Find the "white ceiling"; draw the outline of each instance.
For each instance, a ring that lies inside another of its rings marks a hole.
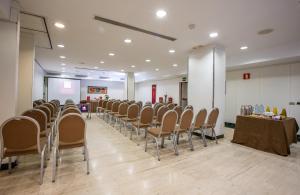
[[[187,70],[187,61],[189,53],[194,46],[215,43],[221,44],[226,47],[228,67],[238,66],[287,58],[296,58],[300,56],[300,3],[296,0],[167,0],[158,0],[154,1],[144,0],[43,0],[20,0],[21,10],[45,16],[54,48],[53,50],[40,48],[36,48],[36,58],[45,69],[50,72],[61,71],[61,62],[66,63],[66,72],[76,74],[80,73],[75,71],[74,67],[94,68],[96,66],[103,70],[120,72],[121,68],[128,72],[136,72],[136,81],[170,77],[185,74]],[[124,23],[155,32],[177,38],[174,42],[104,23],[93,19],[95,15]],[[163,9],[167,11],[167,16],[160,20],[154,15],[157,9]],[[268,35],[257,35],[257,31],[271,27],[275,31]],[[67,28],[61,30],[54,27],[54,22],[63,22]],[[219,37],[215,39],[208,38],[209,33],[214,31],[219,32]],[[132,43],[128,45],[123,42],[126,37],[132,39]],[[245,51],[238,49],[243,45],[247,45],[249,49]],[[188,29],[188,24],[195,24],[196,28],[192,30]],[[57,48],[56,44],[64,43],[65,48]],[[173,55],[167,51],[171,48],[177,50]],[[109,51],[117,54],[113,57],[108,56]],[[58,57],[62,54],[68,58],[63,60]],[[144,62],[147,58],[151,59],[150,63]],[[179,67],[172,67],[175,62]],[[105,64],[99,64],[102,59]],[[133,64],[136,68],[130,68]],[[159,67],[159,71],[154,70]],[[97,72],[93,73],[97,76]]]

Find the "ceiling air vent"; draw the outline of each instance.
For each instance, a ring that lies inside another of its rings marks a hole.
[[[103,79],[110,79],[110,77],[101,76],[98,78]]]
[[[85,78],[89,76],[85,75],[75,75],[75,77],[81,78]]]
[[[49,76],[60,76],[62,74],[60,73],[48,73]]]

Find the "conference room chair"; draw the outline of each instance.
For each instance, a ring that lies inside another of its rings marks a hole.
[[[158,129],[157,127],[151,128],[149,129],[147,135],[146,133],[145,148],[145,152],[147,152],[148,136],[148,135],[155,140],[156,145],[156,149],[158,161],[160,161],[160,152],[159,141],[165,137],[172,136],[174,132],[176,126],[177,120],[177,113],[173,110],[168,110],[164,115],[162,120],[162,124]],[[175,148],[174,137],[172,140],[172,144],[175,152]]]
[[[137,104],[139,106],[139,110],[140,112],[143,106],[143,102],[141,101],[139,101],[134,104]]]
[[[106,109],[104,111],[104,121],[105,119],[107,123],[109,118],[109,113],[111,112],[113,101],[111,100],[109,101],[108,102],[106,106]]]
[[[152,103],[148,101],[147,103],[146,101],[143,107],[149,106],[152,107]]]
[[[128,101],[129,106],[130,105],[135,103],[135,100],[130,100],[132,101]]]
[[[98,106],[96,108],[96,114],[99,118],[100,116],[101,110],[103,107],[102,108],[103,104],[103,101],[105,100],[100,99],[98,103]]]
[[[169,110],[170,110],[174,109],[175,105],[176,104],[171,103],[170,102],[167,106]]]
[[[153,119],[155,120],[157,117],[157,113],[159,109],[159,108],[163,106],[163,104],[159,103],[155,103],[154,107],[153,105],[154,111],[154,115]]]
[[[127,102],[124,102],[120,104],[118,109],[118,113],[116,115],[115,113],[116,123],[118,122],[119,123],[120,131],[121,133],[121,119],[126,117],[127,116],[127,112],[129,105]]]
[[[176,112],[178,116],[177,124],[178,123],[180,122],[181,115],[183,111],[183,108],[180,106],[175,106],[174,109]]]
[[[138,137],[140,133],[140,129],[145,129],[145,136],[146,138],[147,130],[150,126],[151,127],[153,119],[153,115],[154,111],[152,107],[151,106],[147,106],[143,108],[140,114],[140,116],[138,120],[132,123],[133,128],[131,131],[130,139],[132,140],[133,130],[134,129],[136,132],[137,137]]]
[[[54,108],[54,117],[57,117],[58,116],[59,108],[55,102],[51,101],[49,102]]]
[[[41,105],[35,108],[38,109],[39,109],[43,111],[47,116],[47,128],[52,128],[52,127],[54,123],[52,122],[51,121],[51,112],[49,108],[45,106]]]
[[[110,118],[109,123],[113,123],[113,120],[115,120],[114,124],[116,123],[116,119],[115,115],[118,114],[119,106],[121,103],[119,100],[117,101],[115,101],[112,105],[112,109],[110,113],[109,114]]]
[[[76,113],[81,115],[81,111],[76,107],[67,107],[69,108],[65,109],[61,112],[61,116],[63,116],[70,113]]]
[[[44,170],[45,165],[46,139],[40,138],[40,128],[38,123],[36,120],[26,116],[17,116],[19,117],[14,117],[7,120],[1,125],[0,130],[1,147],[0,154],[0,166],[3,158],[8,158],[9,162],[8,167],[9,165],[9,173],[11,173],[11,165],[12,157],[16,156],[17,157],[27,155],[31,155],[36,154],[40,156],[40,184],[44,183],[43,182]]]
[[[162,121],[162,119],[164,115],[169,109],[168,110],[167,106],[162,106],[158,109],[157,114],[157,116],[155,120],[153,121],[153,125],[156,127],[160,126]]]
[[[214,137],[217,144],[218,142],[216,135],[215,128],[217,121],[219,113],[219,109],[218,108],[214,108],[214,110],[213,108],[208,116],[207,122],[203,125],[203,129],[208,130],[210,129],[212,132],[212,137]]]
[[[188,110],[183,111],[182,115],[181,113],[180,121],[178,126],[176,126],[173,138],[175,140],[173,140],[175,148],[175,154],[178,155],[178,149],[177,149],[179,142],[179,135],[186,133],[188,137],[188,140],[191,150],[193,150],[192,139],[191,140],[192,136],[192,123],[193,117],[194,115],[192,110],[190,109],[186,109]]]
[[[123,125],[125,129],[125,133],[126,133],[125,135],[127,136],[127,133],[128,129],[127,129],[129,124],[138,120],[139,110],[139,106],[136,104],[132,104],[128,107],[127,112],[127,116],[123,118],[121,118],[121,119],[123,123]]]
[[[54,122],[55,120],[55,109],[53,105],[49,103],[45,103],[41,105],[44,106],[48,107],[51,113],[51,122]]]
[[[40,129],[40,136],[41,138],[44,137],[47,139],[47,151],[50,152],[51,146],[51,141],[52,131],[47,126],[47,116],[45,112],[41,110],[37,109],[32,109],[25,111],[22,115],[22,116],[26,116],[34,119],[38,122]]]
[[[203,143],[205,147],[207,146],[204,130],[204,125],[206,120],[207,114],[207,110],[204,108],[200,110],[197,114],[193,124],[192,131],[193,132],[200,133],[203,141]],[[194,134],[191,134],[191,138],[192,140],[192,135]]]
[[[102,112],[103,114],[103,120],[104,118],[104,113],[106,109],[108,101],[109,100],[103,100],[102,104],[100,108],[98,108],[99,114],[99,118],[101,114]]]
[[[74,113],[70,113],[61,117],[58,122],[57,127],[57,131],[58,131],[55,142],[54,143],[53,153],[52,176],[52,182],[55,182],[56,176],[56,171],[58,163],[58,159],[60,158],[60,151],[63,150],[76,148],[81,147],[84,149],[84,159],[86,162],[87,170],[87,174],[89,174],[89,155],[87,146],[86,133],[86,123],[85,121],[80,114]]]
[[[183,109],[185,110],[189,109],[193,110],[193,106],[192,105],[188,105]]]

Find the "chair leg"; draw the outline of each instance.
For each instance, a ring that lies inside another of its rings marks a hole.
[[[11,174],[12,172],[12,158],[10,157],[8,157],[9,162],[8,163],[8,173]]]
[[[206,141],[204,129],[201,129],[201,135],[203,140],[204,146],[205,147],[207,147],[207,142]]]
[[[56,166],[57,162],[57,150],[55,146],[53,149],[53,157],[52,172],[52,182],[55,182],[56,172],[56,168],[57,164]]]
[[[148,138],[146,133],[145,138],[145,152],[147,152],[147,148]]]
[[[165,138],[163,136],[161,139],[161,148],[164,148],[164,142]]]
[[[158,160],[159,162],[160,160],[160,151],[159,142],[158,138],[154,138],[156,143],[157,156]]]
[[[212,132],[213,132],[216,143],[217,145],[218,143],[218,139],[217,141],[216,133],[214,129],[215,128],[212,128]]]
[[[87,165],[87,174],[91,173],[90,172],[89,167],[89,154],[88,149],[86,145],[86,143],[84,147],[85,149],[85,157]]]
[[[178,155],[179,154],[178,149],[178,140],[177,142],[179,135],[180,134],[174,134],[172,141],[175,153],[175,155]]]
[[[193,152],[194,149],[192,141],[192,131],[188,131],[188,139],[190,146],[190,148]]]
[[[40,158],[41,158],[40,161],[40,185],[44,184],[43,183],[44,170],[45,162],[44,164],[45,156],[46,144],[43,148],[43,150],[42,150]]]

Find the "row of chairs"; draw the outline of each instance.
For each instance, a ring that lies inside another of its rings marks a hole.
[[[49,102],[46,102],[26,111],[20,116],[10,118],[3,123],[0,128],[1,147],[0,154],[0,164],[4,158],[8,158],[9,173],[11,173],[11,169],[12,157],[20,157],[18,156],[37,154],[40,156],[40,184],[44,183],[43,182],[44,169],[46,166],[46,159],[49,159],[51,150],[53,147],[53,156],[54,160],[53,167],[52,181],[55,181],[57,160],[59,157],[59,150],[77,147],[84,147],[84,159],[88,159],[88,153],[86,145],[85,130],[86,127],[84,119],[81,117],[81,113],[74,103],[69,100],[61,110],[59,100],[53,100]]]
[[[145,129],[145,151],[147,151],[148,135],[155,140],[158,160],[160,160],[159,150],[160,152],[159,141],[161,141],[161,147],[163,147],[165,137],[169,137],[172,141],[172,143],[176,155],[178,155],[178,146],[180,135],[184,133],[187,133],[191,150],[193,150],[192,138],[193,132],[199,132],[203,140],[205,146],[207,146],[205,135],[205,130],[210,129],[217,144],[217,137],[214,129],[216,124],[219,113],[218,108],[213,108],[207,118],[207,109],[201,109],[197,114],[194,121],[193,120],[194,116],[193,107],[189,105],[183,109],[181,106],[176,106],[172,104],[165,105],[157,102],[152,108],[152,104],[139,105],[137,103],[125,101],[110,101],[106,102],[104,101],[99,103],[98,111],[98,117],[103,112],[103,119],[114,126],[119,125],[120,133],[124,127],[125,129],[125,134],[127,137],[128,128],[130,125],[130,139],[133,139],[133,132],[135,131],[138,138],[140,137],[140,130]],[[111,106],[107,106],[108,103]]]

